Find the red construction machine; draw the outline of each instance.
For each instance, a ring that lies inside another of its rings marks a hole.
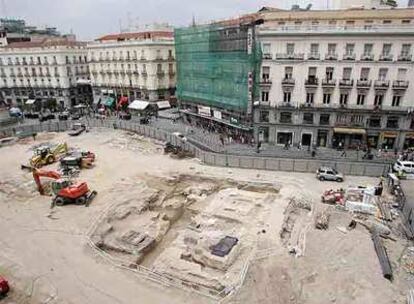
[[[51,185],[51,189],[54,196],[52,203],[52,205],[62,206],[66,204],[71,204],[84,205],[88,206],[91,200],[96,196],[97,192],[95,191],[90,191],[90,190],[86,182],[73,183],[70,179],[62,178],[61,174],[55,171],[43,170],[31,167],[25,167],[25,169],[29,169],[32,171],[33,177],[37,186],[38,190],[41,195],[45,195],[45,190],[41,182],[40,177],[47,177],[53,179]]]

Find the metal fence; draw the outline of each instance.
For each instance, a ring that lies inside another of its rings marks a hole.
[[[93,119],[85,121],[91,128],[105,128],[120,129],[136,133],[151,138],[181,146],[193,152],[195,156],[208,165],[216,166],[251,169],[279,171],[296,172],[314,172],[321,166],[328,166],[333,167],[347,175],[368,176],[378,177],[385,174],[389,171],[390,167],[389,163],[366,161],[335,160],[313,159],[302,159],[275,157],[247,156],[213,152],[205,144],[192,139],[185,142],[170,132],[147,125],[142,125],[136,122],[116,120],[100,120]],[[54,132],[66,131],[70,128],[71,122],[67,121],[55,121],[30,125],[26,125],[4,128],[0,130],[0,135],[5,136],[22,136],[43,131]]]

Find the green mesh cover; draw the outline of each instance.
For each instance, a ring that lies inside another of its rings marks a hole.
[[[251,54],[248,54],[247,34],[248,26],[226,27],[213,25],[175,29],[176,62],[177,66],[177,96],[179,100],[197,102],[210,106],[214,106],[231,110],[246,111],[249,103],[248,84],[248,76],[251,71],[255,80],[259,79],[261,55],[259,44],[253,45]],[[259,90],[257,83],[253,84],[253,99],[258,96]]]

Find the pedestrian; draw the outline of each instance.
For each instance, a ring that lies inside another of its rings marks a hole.
[[[261,143],[261,141],[258,141],[257,146],[256,152],[259,153],[260,153]]]
[[[342,142],[340,141],[338,145],[338,150],[342,150]]]
[[[34,141],[36,140],[37,133],[32,133],[33,142]]]
[[[346,153],[345,149],[344,149],[341,154],[341,157],[346,157]]]
[[[222,134],[220,134],[219,138],[222,145],[224,146],[224,138]]]

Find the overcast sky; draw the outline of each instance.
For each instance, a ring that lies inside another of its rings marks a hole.
[[[73,31],[79,38],[85,40],[94,39],[101,35],[110,33],[119,32],[120,24],[124,29],[130,24],[134,25],[138,24],[143,25],[158,22],[181,26],[190,24],[194,14],[196,21],[202,22],[236,16],[240,14],[257,11],[261,7],[267,5],[282,8],[289,8],[293,3],[303,6],[312,1],[314,8],[325,8],[328,0],[316,0],[310,1],[302,0],[0,0],[0,16],[24,18],[30,25],[45,26],[56,26],[61,32],[66,33]],[[398,0],[402,4],[406,4],[407,0]]]

